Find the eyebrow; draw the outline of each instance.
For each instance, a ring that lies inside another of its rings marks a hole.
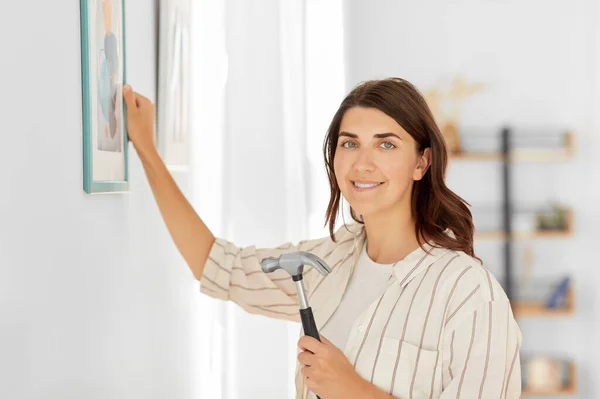
[[[373,137],[376,138],[380,138],[395,137],[400,140],[403,140],[397,134],[390,132],[385,132],[387,133],[382,133],[374,134]],[[343,131],[339,133],[339,136],[345,136],[358,139],[358,135],[353,133]]]

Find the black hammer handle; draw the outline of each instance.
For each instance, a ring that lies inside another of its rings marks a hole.
[[[304,309],[300,309],[300,314],[303,327],[304,333],[316,339],[320,342],[320,337],[316,325],[311,307]],[[316,399],[321,399],[318,395]]]
[[[320,341],[320,337],[316,325],[313,315],[312,309],[313,308],[309,307],[305,309],[300,309],[300,314],[305,335],[308,335]]]

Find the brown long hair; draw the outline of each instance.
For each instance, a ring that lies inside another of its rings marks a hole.
[[[409,82],[400,78],[386,78],[388,79],[366,81],[353,89],[342,102],[329,127],[323,146],[325,164],[330,186],[331,195],[326,214],[325,224],[329,223],[330,236],[335,242],[334,231],[336,220],[340,205],[341,193],[336,178],[333,165],[338,143],[339,131],[342,119],[347,110],[353,107],[375,108],[383,112],[395,120],[416,142],[417,150],[421,155],[426,148],[431,148],[431,164],[422,179],[414,183],[411,195],[412,215],[415,221],[415,232],[421,248],[426,240],[434,246],[463,251],[471,256],[475,256],[473,245],[474,226],[471,211],[467,208],[468,203],[448,188],[444,180],[447,167],[448,155],[445,141],[426,102],[420,92]],[[351,216],[358,223],[363,223],[351,207]],[[452,232],[454,237],[446,233],[447,228]]]

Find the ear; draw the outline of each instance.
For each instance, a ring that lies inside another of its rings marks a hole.
[[[424,176],[428,169],[431,164],[431,148],[427,147],[429,148],[424,149],[423,154],[419,155],[417,161],[413,174],[413,180],[417,181],[421,180]]]

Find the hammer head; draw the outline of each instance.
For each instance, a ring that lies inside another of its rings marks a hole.
[[[323,275],[327,275],[331,272],[331,268],[320,258],[312,253],[300,251],[298,252],[283,254],[276,258],[272,257],[264,258],[261,263],[262,270],[266,273],[270,273],[278,269],[282,269],[292,276],[297,278],[302,276],[304,266],[309,265],[315,268]]]

